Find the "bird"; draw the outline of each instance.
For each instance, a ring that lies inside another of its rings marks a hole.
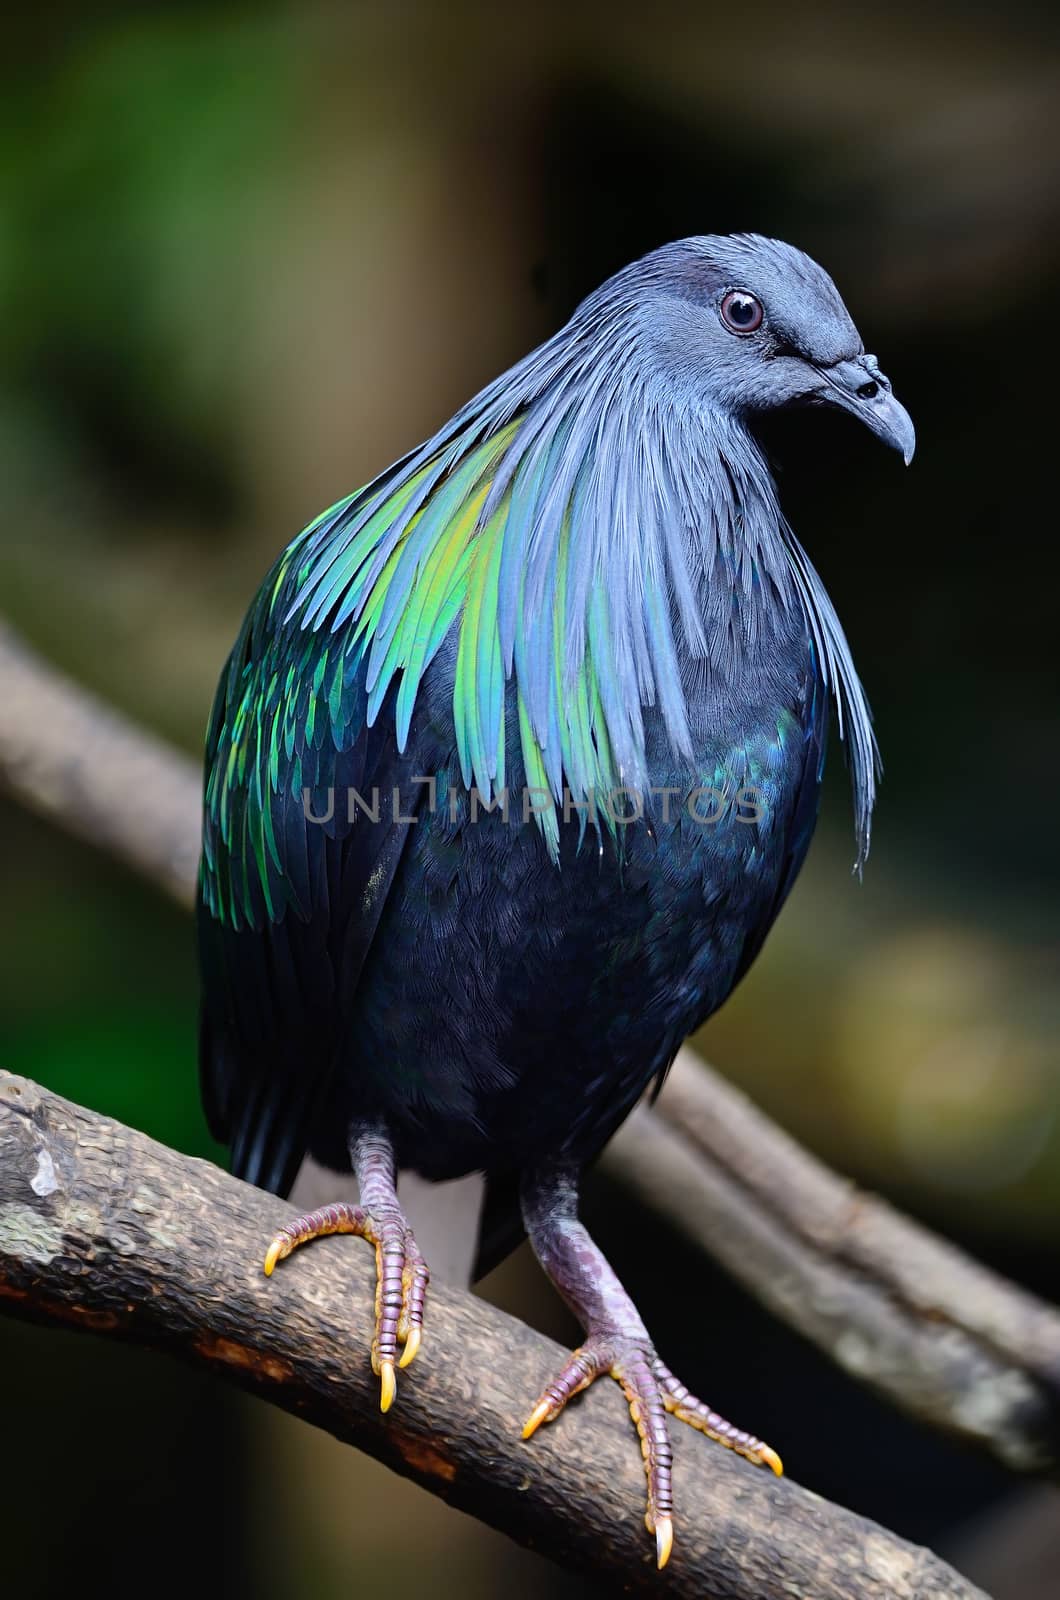
[[[694,236],[664,245],[618,271],[582,302],[563,328],[479,392],[429,438],[310,522],[277,559],[254,599],[221,677],[208,731],[197,927],[201,974],[200,1077],[207,1120],[240,1178],[286,1196],[305,1157],[357,1179],[358,1204],[340,1200],[297,1218],[267,1244],[264,1271],[319,1235],[355,1234],[376,1247],[377,1297],[371,1356],[384,1412],[421,1344],[429,1271],[397,1195],[399,1172],[437,1183],[478,1171],[488,1183],[479,1265],[496,1262],[523,1237],[584,1330],[584,1340],[530,1410],[525,1438],[603,1374],[620,1383],[639,1434],[647,1481],[646,1524],[661,1568],[675,1537],[668,1414],[779,1474],[778,1454],[689,1393],[661,1359],[633,1302],[578,1216],[580,1176],[645,1092],[660,1086],[682,1041],[721,1005],[755,959],[803,863],[814,830],[833,710],[851,769],[858,870],[866,859],[880,764],[869,705],[826,588],[783,514],[759,426],[771,412],[804,405],[838,408],[910,462],[915,429],[825,270],[797,247],[756,234]]]

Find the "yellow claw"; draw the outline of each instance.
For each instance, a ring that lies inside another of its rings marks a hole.
[[[271,1276],[277,1261],[283,1258],[289,1251],[289,1241],[283,1235],[277,1235],[272,1240],[267,1250],[264,1261],[264,1275]]]
[[[394,1365],[391,1361],[380,1362],[381,1394],[380,1409],[385,1414],[390,1408],[396,1395],[396,1381]]]
[[[536,1431],[539,1426],[549,1418],[551,1407],[547,1400],[541,1400],[523,1426],[522,1437],[524,1441],[529,1439]]]
[[[403,1351],[398,1363],[399,1368],[405,1368],[411,1364],[419,1350],[422,1336],[419,1325],[410,1325]]]
[[[657,1551],[657,1566],[660,1570],[666,1566],[671,1554],[673,1542],[673,1523],[670,1516],[657,1517],[655,1528]]]
[[[783,1475],[783,1465],[780,1457],[772,1448],[766,1445],[761,1445],[759,1452],[759,1457],[762,1464],[769,1466],[778,1477]]]

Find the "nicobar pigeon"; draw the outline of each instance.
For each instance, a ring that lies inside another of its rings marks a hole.
[[[869,711],[842,629],[821,580],[786,522],[754,427],[762,414],[803,402],[842,408],[910,461],[915,432],[827,274],[797,248],[761,236],[693,237],[658,249],[616,274],[581,304],[563,329],[477,395],[427,441],[319,516],[282,553],[254,600],[222,677],[209,729],[198,925],[202,975],[201,1078],[208,1120],[242,1178],[285,1195],[305,1157],[357,1176],[360,1205],[334,1204],[295,1220],[268,1245],[265,1272],[305,1240],[344,1231],[376,1245],[379,1280],[372,1359],[385,1412],[421,1338],[428,1270],[398,1201],[398,1170],[438,1181],[480,1170],[489,1183],[487,1260],[512,1247],[525,1229],[543,1269],[584,1326],[585,1340],[531,1410],[526,1437],[602,1373],[620,1381],[641,1439],[647,1474],[647,1525],[664,1565],[674,1537],[667,1412],[753,1461],[781,1470],[776,1452],[696,1400],[660,1360],[636,1308],[578,1218],[579,1174],[753,962],[801,867],[815,826],[831,702],[835,701],[852,771],[859,864],[868,850],[877,758]]]

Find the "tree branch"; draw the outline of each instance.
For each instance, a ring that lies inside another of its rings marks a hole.
[[[722,1264],[762,1303],[851,1374],[920,1420],[986,1450],[1014,1471],[1054,1473],[1060,1456],[1060,1314],[826,1168],[688,1050],[681,1051],[654,1112],[638,1107],[606,1151],[603,1164]]]
[[[896,1600],[970,1600],[981,1593],[930,1553],[675,1426],[678,1537],[670,1568],[657,1574],[642,1520],[644,1486],[638,1450],[617,1387],[601,1384],[532,1443],[519,1439],[523,1414],[563,1359],[558,1347],[513,1319],[460,1291],[432,1285],[423,1350],[414,1367],[401,1375],[398,1402],[383,1419],[368,1358],[374,1286],[374,1253],[350,1239],[305,1248],[267,1281],[260,1269],[264,1245],[292,1208],[203,1162],[189,1159],[15,1076],[0,1073],[0,1310],[169,1349],[348,1440],[451,1502],[564,1563],[645,1594],[785,1600],[795,1593],[821,1600],[866,1600],[884,1593]]]
[[[604,1165],[727,1267],[755,1296],[849,1372],[921,1419],[989,1451],[1016,1471],[1050,1472],[1060,1463],[1060,1315],[819,1164],[687,1049],[680,1054],[655,1111],[639,1108],[609,1147]],[[0,775],[16,796],[54,822],[99,844],[152,880],[185,907],[192,904],[199,842],[199,775],[191,762],[143,732],[39,661],[10,630],[0,625]]]

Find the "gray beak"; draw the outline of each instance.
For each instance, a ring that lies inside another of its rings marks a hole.
[[[880,372],[875,356],[865,355],[855,359],[816,369],[827,387],[817,394],[821,400],[844,409],[863,423],[884,443],[899,451],[906,466],[913,458],[915,447],[915,429],[908,411],[894,398],[889,380]]]

